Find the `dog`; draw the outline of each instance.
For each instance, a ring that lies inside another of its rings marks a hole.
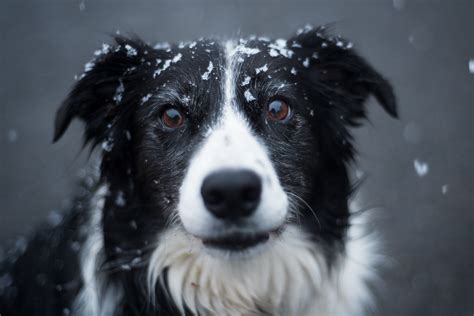
[[[350,129],[360,125],[366,117],[366,102],[370,95],[393,117],[397,116],[395,96],[390,83],[356,52],[351,43],[338,36],[331,36],[324,27],[304,27],[290,38],[273,40],[255,36],[236,41],[204,39],[173,45],[163,43],[153,46],[135,37],[116,35],[114,45],[105,44],[98,50],[57,112],[53,141],[59,140],[73,119],[83,120],[85,127],[84,142],[102,151],[98,177],[83,184],[70,212],[48,224],[27,240],[21,239],[4,256],[0,286],[0,314],[10,315],[366,315],[373,301],[370,289],[379,260],[377,239],[365,232],[364,215],[350,211],[349,202],[354,189],[349,170],[355,155]]]

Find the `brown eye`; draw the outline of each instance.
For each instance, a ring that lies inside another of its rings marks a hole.
[[[290,113],[290,109],[289,105],[285,102],[281,100],[273,100],[268,104],[267,115],[270,120],[277,121],[282,121],[288,118]]]
[[[162,113],[161,118],[162,121],[165,126],[169,128],[174,129],[179,127],[183,125],[184,121],[184,118],[180,111],[175,108],[168,108]]]

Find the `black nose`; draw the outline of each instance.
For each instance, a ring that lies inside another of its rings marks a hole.
[[[201,189],[201,193],[205,204],[208,210],[217,217],[223,219],[235,219],[248,216],[252,214],[259,204],[262,188],[261,179],[256,173],[249,170],[222,170],[208,175],[204,180]]]

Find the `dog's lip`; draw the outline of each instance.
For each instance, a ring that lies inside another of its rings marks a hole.
[[[234,233],[222,236],[209,238],[201,238],[203,244],[208,247],[222,249],[222,250],[239,251],[254,247],[260,244],[267,242],[270,238],[270,232],[264,232],[260,233]]]
[[[194,236],[201,240],[202,244],[207,247],[212,248],[231,251],[242,251],[265,243],[269,241],[271,237],[275,237],[281,233],[284,227],[282,226],[273,229],[268,231],[260,232],[239,232],[239,231],[221,235],[219,236],[200,237]]]

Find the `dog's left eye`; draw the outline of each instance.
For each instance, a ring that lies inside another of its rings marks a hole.
[[[270,102],[269,103],[267,109],[267,116],[270,120],[275,121],[284,121],[289,118],[290,114],[291,111],[289,106],[285,101],[278,99]]]
[[[181,112],[177,109],[172,107],[165,109],[161,115],[161,120],[163,123],[167,128],[174,129],[180,127],[184,124],[184,117]]]

